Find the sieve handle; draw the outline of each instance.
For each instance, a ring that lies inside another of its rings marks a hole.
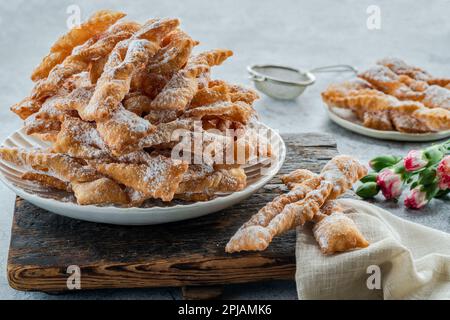
[[[257,82],[262,82],[266,81],[266,77],[262,76],[264,75],[251,74],[249,77],[249,79]]]
[[[356,74],[358,72],[356,68],[350,65],[342,64],[338,64],[340,65],[333,65],[320,67],[310,70],[311,73],[332,72],[352,72]]]

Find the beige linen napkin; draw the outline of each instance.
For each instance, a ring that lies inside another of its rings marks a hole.
[[[364,236],[370,242],[370,246],[366,248],[328,256],[322,254],[312,234],[311,226],[305,226],[297,230],[296,256],[296,278],[297,290],[299,299],[450,299],[450,234],[433,229],[401,219],[385,210],[362,201],[347,199],[339,199],[340,203],[347,208],[348,214],[355,222]]]

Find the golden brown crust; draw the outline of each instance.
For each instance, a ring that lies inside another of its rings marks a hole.
[[[136,70],[145,66],[149,55],[152,56],[157,49],[156,45],[146,40],[134,40],[128,43],[125,41],[118,44],[111,54],[104,68],[104,71],[98,81],[93,95],[88,105],[83,110],[79,110],[80,116],[84,121],[101,121],[109,118],[119,106],[125,95],[129,92],[131,77]],[[125,51],[124,59],[121,58]],[[121,46],[126,46],[125,50]]]
[[[89,69],[91,62],[105,57],[114,49],[117,44],[131,37],[134,33],[127,31],[122,31],[119,27],[106,32],[98,38],[92,38],[76,50],[61,63],[52,69],[47,78],[38,81],[32,91],[32,99],[41,100],[54,94],[62,83],[68,78],[76,74]],[[128,29],[128,24],[124,24],[125,25]]]
[[[308,170],[304,169],[297,169],[287,174],[280,177],[281,180],[288,188],[290,190],[294,189],[297,186],[307,180],[311,179],[317,175]]]
[[[151,58],[145,71],[146,73],[150,73],[164,75],[172,75],[185,66],[190,56],[192,49],[197,43],[187,34],[181,30],[175,30],[164,39],[163,42],[164,47],[160,50]]]
[[[302,225],[307,221],[312,221],[323,205],[328,199],[333,199],[342,194],[351,187],[351,185],[367,174],[367,169],[350,156],[336,156],[322,168],[321,174],[305,181],[299,184],[287,194],[279,196],[263,208],[238,230],[228,243],[225,249],[228,253],[246,250],[265,250],[274,237],[283,233],[297,226]],[[304,172],[302,176],[308,175]]]
[[[187,193],[212,195],[213,194],[222,192],[233,192],[242,190],[246,185],[246,174],[242,168],[233,168],[228,170],[224,169],[216,170],[202,177],[196,178],[189,177],[180,183],[176,192],[178,194],[187,194]]]
[[[28,151],[15,148],[0,148],[0,157],[4,160],[20,165],[29,166],[35,170],[49,174],[63,181],[70,182],[86,182],[100,178],[96,171],[79,160],[63,154],[48,153],[40,151]]]
[[[421,132],[440,131],[450,129],[450,111],[442,108],[435,108],[431,109],[424,106],[422,103],[414,101],[400,101],[394,97],[373,89],[364,89],[356,88],[350,82],[340,84],[332,85],[322,94],[324,102],[333,107],[350,109],[363,118],[366,112],[377,112],[375,113],[385,112],[385,116],[389,118],[396,130],[402,131],[417,130],[413,127],[407,127],[409,123],[404,123],[402,119],[414,119],[415,126],[419,126]]]
[[[205,105],[195,108],[189,110],[185,112],[183,116],[187,118],[191,118],[200,120],[203,119],[207,120],[213,118],[217,118],[223,120],[228,120],[241,123],[246,124],[254,113],[254,109],[249,105],[243,102],[220,102],[220,101],[209,105]]]
[[[124,13],[107,10],[100,10],[93,14],[88,20],[77,27],[72,29],[67,33],[58,39],[53,45],[50,50],[50,52],[36,68],[32,73],[31,80],[36,81],[45,78],[54,67],[62,62],[66,57],[70,55],[73,49],[77,46],[82,44],[94,36],[106,30],[110,26],[120,19],[124,17]]]
[[[377,64],[385,66],[398,75],[404,75],[415,80],[427,82],[430,85],[436,85],[444,87],[450,84],[450,78],[440,78],[434,77],[426,71],[418,67],[407,64],[406,62],[400,59],[396,58],[385,58],[378,61]]]
[[[52,146],[52,151],[56,153],[62,153],[67,154],[73,157],[85,159],[107,159],[110,157],[110,153],[93,123],[85,122],[77,118],[67,118],[62,124],[61,129],[57,136],[55,143]]]
[[[21,175],[22,179],[36,182],[45,187],[50,188],[66,191],[71,191],[70,184],[55,177],[41,173],[35,172],[26,172]]]
[[[113,155],[118,156],[122,155],[140,148],[139,144],[138,144],[141,139],[149,135],[156,130],[156,127],[151,125],[150,122],[143,118],[136,115],[135,113],[131,112],[120,106],[113,114],[110,118],[105,121],[101,121],[97,122],[97,129],[101,137]]]
[[[224,102],[226,101],[231,102],[231,97],[229,87],[224,83],[219,84],[203,88],[198,91],[193,98],[190,104],[189,108],[194,108],[207,105],[213,104],[219,102]]]
[[[399,76],[386,67],[378,65],[358,74],[359,77],[367,81],[371,84],[377,89],[389,95],[391,95],[401,100],[421,100],[423,97],[423,93],[412,90],[409,86],[402,82]]]
[[[37,112],[38,112],[41,107],[41,103],[35,100],[30,97],[26,97],[26,98],[10,107],[11,111],[15,113],[23,120],[27,119],[28,117]]]
[[[169,81],[162,90],[155,98],[152,103],[153,107],[152,109],[169,110],[184,110],[194,97],[200,87],[197,78],[203,73],[207,73],[212,66],[219,65],[230,56],[233,54],[230,50],[217,49],[215,50],[204,52],[190,59],[185,67],[177,72]]]
[[[343,213],[343,209],[337,201],[330,200],[326,202],[321,209],[320,213],[315,221],[316,223],[313,228],[313,233],[322,253],[327,255],[352,250],[358,248],[366,248],[369,244],[368,242],[364,237],[359,230],[353,220]]]
[[[56,42],[51,51],[33,75],[37,81],[29,97],[10,108],[24,120],[26,133],[53,143],[48,150],[22,150],[11,148],[0,149],[0,156],[9,161],[14,161],[26,170],[24,177],[46,186],[68,190],[72,187],[79,204],[102,204],[139,205],[148,199],[160,198],[169,202],[178,191],[177,198],[205,200],[215,197],[217,193],[234,192],[246,187],[246,176],[240,164],[221,165],[217,162],[225,158],[218,146],[225,143],[235,149],[231,156],[236,160],[238,150],[243,149],[243,165],[249,158],[254,147],[260,152],[260,141],[253,146],[241,136],[251,128],[245,126],[254,111],[250,105],[255,97],[255,92],[220,81],[210,81],[210,69],[233,54],[230,50],[218,49],[191,56],[193,47],[199,43],[178,28],[179,19],[157,18],[148,20],[145,24],[118,21],[124,14],[101,10],[79,28],[71,30]],[[205,161],[212,171],[205,175],[185,174],[188,164],[167,158],[171,156],[176,144],[184,137],[181,129],[192,138],[196,119],[199,132],[204,133],[200,151],[189,147],[186,152],[188,157],[194,157],[199,152],[207,152]],[[239,129],[239,134],[227,137],[224,132],[229,129]],[[185,109],[194,107],[199,109],[183,116]],[[204,132],[206,127],[215,129],[214,133]],[[174,132],[180,134],[172,140]],[[221,106],[216,102],[228,102]]]
[[[331,108],[344,108],[352,110],[364,126],[379,130],[395,130],[410,133],[421,133],[442,131],[450,129],[450,91],[447,87],[450,82],[447,78],[437,79],[422,69],[407,64],[402,60],[394,58],[387,58],[378,61],[377,65],[359,74],[359,78],[352,81],[330,85],[326,91],[322,93],[323,100]]]
[[[110,179],[106,178],[101,178],[96,180],[88,182],[78,183],[72,183],[71,185],[76,198],[78,204],[83,205],[113,204],[128,204],[129,200],[127,195],[125,191],[114,181]]]
[[[174,195],[183,176],[187,169],[188,165],[180,161],[170,159],[160,156],[153,158],[151,163],[147,164],[143,164],[103,163],[95,164],[95,168],[101,173],[112,178],[120,183],[137,191],[148,197],[161,199],[164,201],[168,201],[172,200]]]

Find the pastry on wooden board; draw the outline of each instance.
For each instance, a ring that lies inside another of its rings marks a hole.
[[[354,225],[345,218],[335,218],[335,215],[340,214],[340,208],[333,200],[341,195],[351,188],[353,184],[367,174],[367,169],[355,159],[349,156],[341,155],[335,157],[327,163],[319,174],[315,174],[306,170],[296,170],[281,178],[290,191],[277,197],[261,209],[235,233],[226,246],[225,250],[229,253],[244,251],[257,251],[266,250],[273,238],[298,226],[302,226],[307,222],[314,222],[318,224],[315,234],[322,239],[327,239],[331,241],[326,247],[324,241],[319,242],[322,251],[327,254],[359,247],[364,247],[367,243]],[[341,238],[340,233],[346,234],[348,242]]]

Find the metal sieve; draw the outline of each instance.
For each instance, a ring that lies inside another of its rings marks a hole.
[[[289,67],[277,65],[254,65],[247,67],[251,79],[258,90],[273,98],[287,100],[294,99],[301,95],[307,87],[313,84],[316,80],[315,73],[328,72],[352,72],[357,73],[357,69],[349,65],[334,65],[315,68],[305,72]]]

